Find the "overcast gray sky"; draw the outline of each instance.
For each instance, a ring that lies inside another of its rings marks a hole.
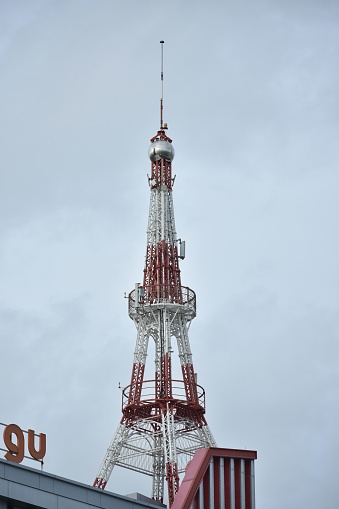
[[[256,449],[256,506],[261,509],[337,509],[339,497],[338,471],[339,371],[338,332],[339,276],[338,206],[339,2],[330,0],[184,1],[163,2],[128,0],[0,0],[0,246],[1,396],[0,421],[47,433],[46,471],[91,485],[121,416],[119,383],[129,384],[136,334],[123,297],[143,275],[149,193],[146,176],[149,172],[148,145],[159,126],[160,40],[165,39],[165,70],[164,115],[176,151],[174,199],[177,235],[186,241],[186,258],[181,264],[182,282],[197,292],[198,314],[190,329],[190,341],[199,382],[206,389],[208,422],[220,447]],[[134,491],[150,494],[150,479],[116,468],[107,489],[123,494]]]

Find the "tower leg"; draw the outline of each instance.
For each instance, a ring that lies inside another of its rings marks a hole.
[[[193,365],[192,358],[188,337],[188,327],[185,318],[178,316],[178,329],[177,340],[179,355],[185,387],[187,401],[198,404],[199,403],[198,399],[196,383]]]
[[[134,360],[132,369],[131,382],[129,391],[128,402],[131,403],[138,403],[140,400],[145,367],[147,352],[149,337],[146,321],[144,317],[138,319],[140,320],[135,322],[137,330],[137,337],[135,350],[134,355]]]
[[[120,423],[119,427],[118,427],[109,447],[108,448],[105,456],[96,478],[94,482],[93,486],[104,489],[108,481],[112,471],[119,458],[123,445],[127,442],[130,433],[130,429],[125,426],[127,425]]]
[[[157,431],[154,436],[154,450],[153,471],[152,494],[152,498],[157,501],[163,502],[164,490],[164,467],[163,448],[161,432],[160,427],[156,424]]]
[[[167,403],[167,407],[162,416],[162,425],[164,445],[166,475],[166,479],[168,488],[168,506],[171,507],[175,496],[178,490],[179,484],[178,468],[175,438],[175,431],[174,418],[169,403]]]

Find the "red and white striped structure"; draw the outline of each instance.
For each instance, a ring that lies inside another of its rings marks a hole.
[[[150,200],[147,235],[146,258],[142,285],[137,284],[128,299],[130,318],[134,321],[137,331],[137,336],[130,384],[122,390],[122,418],[93,485],[104,490],[113,468],[117,465],[143,473],[152,477],[152,499],[163,501],[165,479],[167,483],[169,507],[171,506],[179,486],[179,474],[184,472],[187,464],[198,449],[217,446],[205,420],[205,391],[197,383],[193,365],[188,333],[190,324],[196,315],[196,297],[194,291],[182,285],[179,264],[179,259],[184,257],[184,243],[177,239],[175,225],[172,192],[174,181],[172,174],[172,162],[174,155],[172,141],[166,134],[167,125],[162,122],[162,97],[160,107],[160,129],[151,140],[149,155],[151,162],[151,174],[149,178]],[[154,340],[155,362],[154,380],[145,380],[144,375],[149,339]],[[181,370],[181,380],[172,379],[173,340],[176,341]]]
[[[255,509],[255,480],[254,461],[257,457],[256,451],[232,449],[210,448],[196,451],[192,461],[187,466],[184,479],[175,498],[171,509]]]

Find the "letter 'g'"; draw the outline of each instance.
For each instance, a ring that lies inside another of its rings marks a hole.
[[[13,424],[9,424],[11,425],[6,426],[3,433],[4,443],[9,451],[3,456],[8,460],[17,463],[22,463],[24,456],[24,436],[22,431],[19,426]],[[12,434],[16,435],[16,444],[12,440]]]

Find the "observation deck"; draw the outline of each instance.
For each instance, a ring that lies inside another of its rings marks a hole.
[[[128,312],[131,319],[135,319],[139,315],[152,312],[157,309],[163,309],[165,308],[173,312],[178,312],[178,311],[186,316],[187,320],[193,320],[196,316],[196,295],[194,291],[188,287],[182,286],[175,288],[168,285],[157,285],[154,289],[154,286],[151,291],[147,288],[140,286],[129,293],[128,300]]]
[[[190,402],[187,398],[184,381],[182,380],[172,380],[171,389],[172,392],[171,397],[156,397],[156,393],[159,382],[155,380],[143,380],[140,398],[134,402],[129,402],[131,385],[129,385],[122,390],[122,411],[126,417],[130,415],[136,416],[137,415],[150,419],[157,419],[161,412],[161,406],[165,406],[169,403],[176,407],[175,417],[180,419],[195,411],[201,414],[205,414],[205,389],[196,383],[196,389],[198,398],[198,402]]]

